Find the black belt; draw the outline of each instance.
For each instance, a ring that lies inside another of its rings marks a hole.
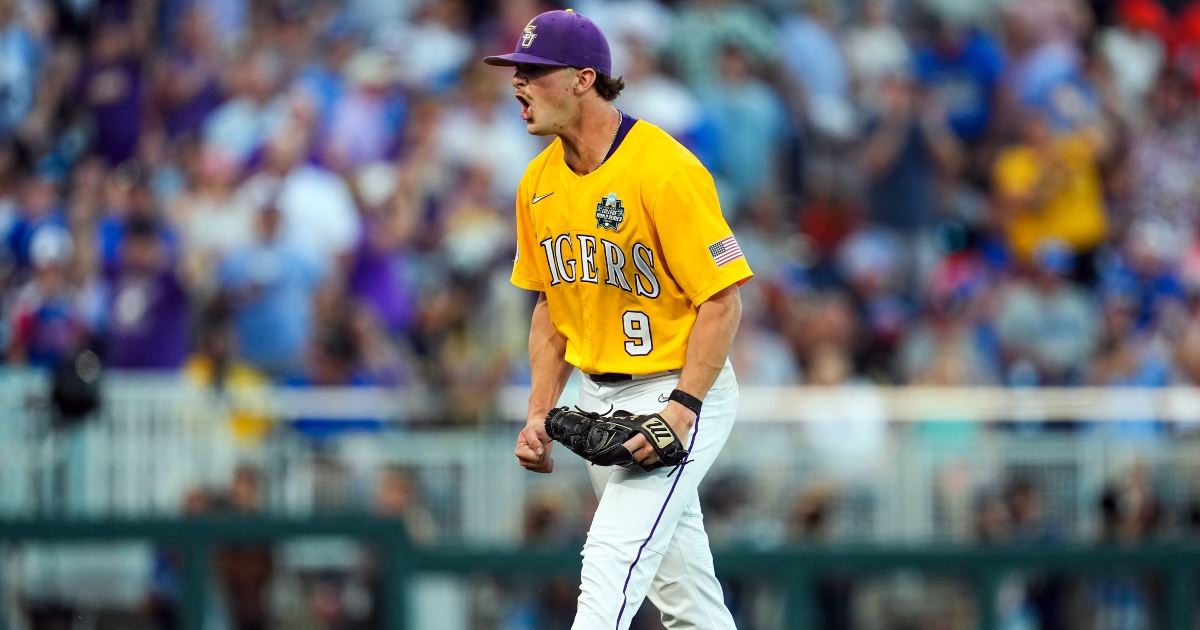
[[[600,383],[613,383],[632,380],[634,375],[622,373],[604,373],[600,374],[586,374],[593,382]]]
[[[663,376],[672,373],[680,373],[681,369],[674,369],[655,373],[634,375],[622,373],[614,373],[586,374],[590,380],[596,383],[607,384],[646,378],[653,378]]]

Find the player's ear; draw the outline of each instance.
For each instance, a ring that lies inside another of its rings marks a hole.
[[[594,69],[588,68],[582,68],[576,72],[574,90],[575,95],[582,95],[595,84],[597,74]]]

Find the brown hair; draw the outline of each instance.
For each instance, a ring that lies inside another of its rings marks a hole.
[[[605,100],[610,102],[616,99],[625,86],[623,79],[619,77],[615,78],[597,72],[594,86],[599,96]]]

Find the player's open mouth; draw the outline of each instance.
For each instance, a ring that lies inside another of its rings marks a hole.
[[[529,103],[524,97],[517,95],[516,98],[520,102],[522,106],[521,115],[522,119],[528,121],[531,117],[531,111]]]

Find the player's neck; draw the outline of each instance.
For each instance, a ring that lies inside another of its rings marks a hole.
[[[622,118],[620,114],[611,103],[605,101],[601,103],[587,103],[574,125],[557,133],[563,144],[565,162],[572,171],[580,176],[586,175],[596,170],[603,162],[613,143]]]

